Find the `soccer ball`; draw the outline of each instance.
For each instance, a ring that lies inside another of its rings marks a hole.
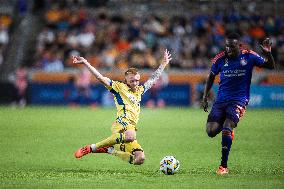
[[[172,175],[176,173],[179,169],[180,165],[179,161],[173,156],[165,156],[160,162],[160,172],[161,170],[164,174],[168,175]]]

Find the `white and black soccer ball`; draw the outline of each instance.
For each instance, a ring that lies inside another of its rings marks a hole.
[[[161,170],[164,174],[168,175],[172,175],[175,174],[179,170],[180,164],[178,160],[173,156],[165,156],[160,162],[160,172]]]

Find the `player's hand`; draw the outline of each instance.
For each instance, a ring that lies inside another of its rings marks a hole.
[[[262,43],[262,45],[260,45],[261,49],[263,52],[264,53],[266,54],[271,53],[271,49],[272,43],[269,38],[266,38]]]
[[[166,49],[164,52],[164,55],[162,65],[166,66],[172,59],[171,56],[170,52]]]
[[[73,63],[76,64],[82,64],[87,63],[87,60],[85,58],[78,56],[72,56]]]
[[[202,104],[203,110],[206,112],[208,112],[208,101],[206,97],[203,97]]]

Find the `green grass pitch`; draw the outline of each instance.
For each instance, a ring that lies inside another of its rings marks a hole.
[[[15,109],[7,107],[0,107],[0,188],[113,188],[118,189],[137,188],[172,188],[222,188],[226,187],[233,188],[284,188],[284,109],[272,110],[257,110],[249,109],[235,131],[235,135],[229,159],[230,175],[218,176],[214,173],[220,163],[221,150],[220,145],[221,139],[220,135],[212,139],[207,136],[205,132],[206,113],[199,109],[178,108],[156,109],[142,109],[139,123],[137,137],[139,142],[145,150],[146,160],[142,166],[133,166],[123,162],[116,157],[105,154],[91,154],[79,160],[75,159],[73,153],[80,147],[89,143],[94,143],[110,135],[110,127],[116,115],[115,109],[89,108],[47,107],[30,107],[23,109]],[[159,172],[159,162],[165,155],[173,155],[180,161],[181,165],[179,172],[175,175],[167,176]]]

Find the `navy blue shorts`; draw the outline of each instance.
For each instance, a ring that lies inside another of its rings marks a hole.
[[[225,119],[229,119],[233,121],[236,125],[238,123],[241,117],[243,117],[246,109],[246,107],[243,103],[237,102],[225,102],[219,103],[221,102],[215,102],[208,116],[207,122],[218,122],[222,126],[225,120]]]

